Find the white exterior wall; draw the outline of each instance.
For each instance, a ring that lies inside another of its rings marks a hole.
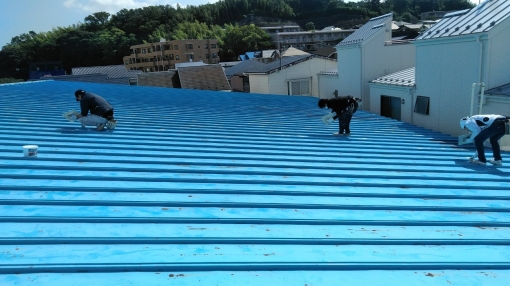
[[[331,75],[319,74],[318,77],[319,98],[327,99],[335,97],[334,95],[334,91],[338,89],[338,82],[339,80],[338,75]]]
[[[430,98],[429,115],[413,114],[413,124],[451,135],[457,136],[465,133],[459,126],[459,119],[470,114],[471,96],[473,83],[479,82],[480,48],[474,36],[448,41],[426,40],[427,45],[417,44],[416,83],[416,96],[425,96]]]
[[[382,29],[359,45],[345,46],[337,46],[339,85],[338,84],[339,95],[350,95],[362,98],[364,103],[362,109],[374,112],[380,112],[380,107],[376,106],[369,110],[373,105],[370,104],[370,88],[368,83],[378,77],[409,68],[414,67],[416,63],[416,47],[412,44],[393,44],[385,45],[386,42],[391,40],[391,30]],[[386,27],[391,27],[391,19],[388,19]]]
[[[413,94],[414,88],[391,85],[377,84],[369,83],[370,95],[370,112],[376,114],[381,115],[381,95],[396,97],[404,100],[404,102],[401,106],[401,121],[411,123],[413,114],[414,105]]]
[[[376,106],[372,109],[373,104],[370,104],[370,88],[368,82],[372,81],[379,77],[406,69],[415,67],[416,61],[416,52],[415,47],[412,43],[403,44],[384,45],[385,36],[382,34],[379,35],[363,47],[362,58],[363,69],[362,78],[363,86],[361,96],[367,107],[371,106],[370,112],[380,111],[380,106]]]
[[[259,75],[251,74],[249,75],[250,93],[269,94],[269,83],[268,76],[266,75]]]
[[[489,52],[487,56],[487,71],[486,75],[488,88],[492,88],[507,84],[510,82],[510,54],[509,50],[510,44],[510,30],[508,26],[510,25],[501,23],[490,32],[487,48]],[[504,21],[508,23],[510,19]]]
[[[360,46],[350,46],[348,47],[337,48],[338,77],[337,89],[339,96],[343,96],[350,95],[361,98],[362,88],[361,89],[362,73],[361,48]],[[361,108],[364,109],[365,107]]]
[[[288,95],[288,81],[303,79],[303,80],[307,79],[311,80],[311,95],[317,97],[319,96],[319,91],[317,74],[322,71],[331,69],[337,66],[336,61],[317,58],[313,58],[311,59],[267,75],[257,75],[251,74],[249,75],[250,85],[250,92],[254,93],[277,94]],[[252,84],[252,78],[255,85],[256,83],[256,88]],[[261,87],[262,83],[263,83],[267,86]]]

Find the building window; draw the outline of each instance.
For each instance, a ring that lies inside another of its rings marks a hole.
[[[148,48],[148,53],[151,53],[152,52],[152,48]]]
[[[172,54],[168,55],[169,60],[174,60],[174,56],[175,55]]]
[[[311,95],[311,83],[309,79],[304,80],[288,81],[288,94],[291,95]]]
[[[209,54],[207,54],[205,55],[206,59],[209,59]]]
[[[180,56],[179,55],[175,55],[175,60],[180,60]]]
[[[212,54],[211,55],[212,58],[217,58],[217,54],[214,53]]]
[[[146,49],[142,49],[142,54],[146,54]]]
[[[189,61],[193,61],[194,59],[194,54],[186,54],[188,62]]]
[[[421,96],[417,96],[416,102],[415,103],[414,112],[426,115],[429,115],[429,104],[430,98],[428,97]]]
[[[188,50],[193,49],[193,44],[187,44],[186,46]]]
[[[216,48],[216,44],[211,44],[211,48],[214,49]]]
[[[174,45],[174,50],[178,50],[178,45]]]
[[[204,47],[206,49],[208,49],[208,44],[205,44]]]

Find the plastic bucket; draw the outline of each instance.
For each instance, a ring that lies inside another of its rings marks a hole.
[[[37,157],[38,151],[38,146],[36,145],[24,145],[23,147],[23,151],[24,157]]]

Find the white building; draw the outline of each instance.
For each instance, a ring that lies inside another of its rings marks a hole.
[[[371,108],[368,82],[385,75],[415,66],[415,47],[408,41],[392,41],[392,13],[377,17],[372,19],[336,46],[338,63],[338,76],[337,89],[339,95],[350,95],[362,98],[363,102],[363,109]],[[379,112],[378,108],[369,110],[375,113]]]
[[[376,101],[384,96],[390,96],[396,102],[401,100],[400,112],[401,120],[409,123],[456,136],[466,133],[459,126],[459,121],[462,117],[478,113],[510,115],[510,96],[497,93],[498,87],[510,84],[510,54],[508,50],[510,43],[510,1],[502,0],[488,0],[472,9],[448,14],[435,25],[418,37],[414,43],[416,51],[415,86],[402,87],[381,77],[371,82],[371,100]],[[484,90],[490,90],[489,94],[485,96],[483,102],[479,105],[482,92],[482,85]],[[502,146],[510,146],[509,135],[501,140]],[[400,80],[404,77],[398,73],[390,76]],[[371,111],[377,113],[377,104],[371,104]]]
[[[334,68],[337,66],[336,60],[308,54],[308,55],[285,56],[271,63],[263,64],[259,64],[244,71],[244,75],[248,76],[249,80],[249,89],[251,93],[272,94],[297,95],[304,95],[319,96],[318,78],[317,74],[322,71]]]

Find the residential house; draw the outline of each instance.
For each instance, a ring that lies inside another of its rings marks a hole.
[[[371,99],[388,96],[407,102],[401,106],[402,120],[414,124],[455,136],[466,133],[458,127],[460,118],[477,113],[510,115],[510,97],[497,91],[510,83],[510,55],[507,50],[510,43],[510,1],[494,0],[486,1],[472,9],[447,14],[439,22],[417,38],[414,44],[416,48],[416,64],[415,87],[409,86],[409,94],[404,96],[402,92],[385,91],[384,96],[381,92],[382,86],[389,83],[382,78],[373,81]],[[510,141],[507,136],[500,142],[505,146],[510,146]],[[377,105],[373,105],[373,112],[377,113]],[[487,93],[482,102],[481,95]]]
[[[317,74],[321,71],[336,67],[336,60],[317,56],[302,52],[296,49],[292,49],[288,54],[283,53],[281,59],[266,63],[257,60],[253,60],[242,62],[231,68],[225,70],[226,75],[230,82],[233,90],[255,93],[268,94],[301,95],[306,95],[319,96],[318,91],[318,81]],[[293,55],[295,51],[299,51],[300,55]]]
[[[417,114],[413,118],[413,123],[448,134],[459,135],[463,133],[458,124],[459,118],[476,113],[501,113],[508,115],[509,98],[486,96],[484,102],[478,105],[482,89],[488,90],[510,83],[510,55],[507,50],[510,45],[510,1],[499,0],[483,1],[483,3],[472,9],[448,14],[439,22],[417,38],[415,44],[417,52],[416,67],[416,95],[429,98],[430,114]],[[473,108],[471,103],[473,92],[476,96]]]
[[[186,39],[188,40],[175,40],[169,41],[163,40],[160,42],[135,45],[130,47],[132,51],[131,55],[123,57],[124,65],[130,70],[140,70],[144,72],[166,71],[175,68],[176,63],[193,62],[203,62],[209,64],[217,64],[220,60],[218,56],[219,49],[218,44],[218,40],[214,39],[196,40]]]
[[[385,75],[415,66],[415,47],[411,44],[409,40],[405,41],[392,39],[392,21],[393,15],[390,13],[372,19],[337,45],[338,73],[337,89],[339,95],[350,95],[362,98],[363,102],[363,109],[370,107],[369,87],[368,82],[381,76]]]

